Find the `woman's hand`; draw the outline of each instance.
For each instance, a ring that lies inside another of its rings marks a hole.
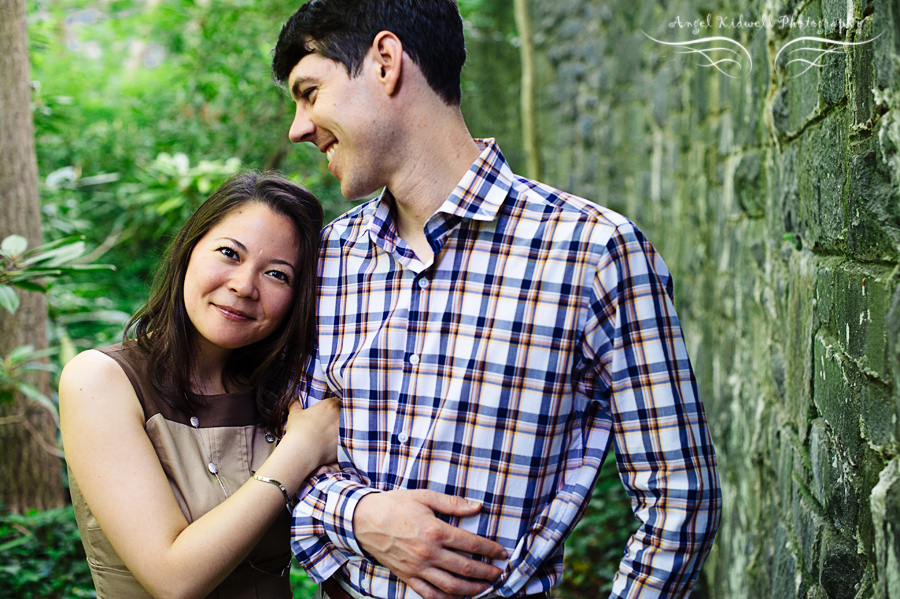
[[[320,465],[331,464],[337,462],[337,449],[340,419],[340,400],[335,397],[331,397],[304,409],[298,400],[290,404],[288,417],[285,426],[285,433],[282,443],[296,441],[304,444],[305,451],[312,449],[317,457],[316,463]]]
[[[332,473],[337,473],[341,471],[340,463],[334,462],[319,467],[313,474],[313,476],[318,476],[323,474]]]

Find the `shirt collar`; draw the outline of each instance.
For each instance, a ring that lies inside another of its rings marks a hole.
[[[481,152],[450,195],[437,212],[475,220],[489,221],[495,218],[511,187],[514,176],[499,147],[493,138],[474,140],[481,150]]]
[[[426,225],[426,234],[435,248],[440,245],[438,238],[445,235],[444,227],[452,217],[484,221],[490,221],[494,219],[510,191],[514,175],[494,138],[474,139],[481,152],[451,193]],[[390,253],[406,248],[397,235],[391,214],[391,205],[394,199],[386,188],[375,203],[369,229],[372,240]],[[412,251],[402,252],[412,257]]]

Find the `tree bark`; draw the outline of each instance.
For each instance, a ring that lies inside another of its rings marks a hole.
[[[536,130],[534,100],[534,46],[532,40],[531,22],[527,0],[514,0],[514,13],[520,41],[521,75],[521,93],[520,97],[522,118],[522,130],[524,147],[526,154],[526,175],[533,179],[540,179],[540,163]]]
[[[25,236],[31,248],[41,244],[41,216],[31,103],[30,70],[25,0],[0,0],[0,134],[0,240],[13,233]],[[22,396],[17,396],[12,403],[0,404],[0,501],[13,512],[21,513],[30,509],[45,509],[62,505],[65,499],[61,476],[61,461],[41,446],[56,446],[57,432],[53,418],[44,408]],[[21,304],[15,316],[0,308],[0,358],[5,357],[15,347],[28,344],[38,349],[46,348],[46,310],[43,294],[19,291]],[[49,378],[45,373],[30,381],[49,395]]]

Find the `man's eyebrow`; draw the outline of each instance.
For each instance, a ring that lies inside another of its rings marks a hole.
[[[274,264],[284,265],[289,267],[293,270],[295,270],[295,266],[291,262],[278,258],[273,258],[268,261]],[[244,244],[237,240],[233,238],[227,237],[223,237],[219,239],[227,240],[231,242],[237,246],[242,252],[248,252],[247,248]]]

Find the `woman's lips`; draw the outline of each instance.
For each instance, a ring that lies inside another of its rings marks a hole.
[[[224,318],[237,322],[243,322],[255,319],[253,317],[237,309],[213,304],[213,305],[220,313]]]

